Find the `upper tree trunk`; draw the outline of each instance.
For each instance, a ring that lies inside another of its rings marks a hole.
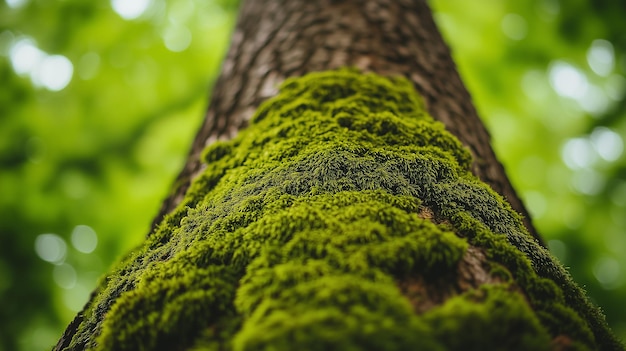
[[[250,0],[244,1],[231,47],[214,90],[208,114],[194,142],[186,165],[147,238],[108,274],[66,331],[54,350],[172,350],[411,349],[430,350],[503,349],[510,350],[623,349],[605,324],[603,317],[542,245],[489,144],[489,136],[479,119],[424,0]],[[311,74],[343,67],[359,68]]]
[[[171,212],[182,199],[191,181],[202,169],[199,157],[202,150],[216,140],[233,138],[245,125],[261,102],[276,94],[279,83],[288,77],[349,66],[387,76],[401,75],[408,78],[425,99],[428,110],[434,118],[444,123],[447,129],[469,148],[474,158],[472,172],[508,200],[513,208],[524,217],[524,223],[530,233],[542,242],[531,222],[527,211],[515,192],[491,147],[489,135],[477,114],[470,97],[457,72],[449,50],[436,27],[426,2],[421,0],[315,0],[257,0],[243,2],[238,21],[229,51],[213,93],[209,109],[201,129],[195,139],[186,164],[176,183],[176,188],[164,204],[153,224],[158,223],[165,214]]]

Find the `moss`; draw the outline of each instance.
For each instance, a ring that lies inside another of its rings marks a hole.
[[[155,261],[133,290],[120,296],[112,307],[103,323],[100,349],[123,349],[130,350],[157,349],[163,345],[188,344],[195,333],[195,329],[201,329],[232,315],[232,304],[228,301],[232,301],[237,280],[226,267],[214,266],[204,270],[194,267],[183,274],[177,270],[184,269],[184,265],[175,265]]]
[[[437,344],[428,333],[428,327],[414,316],[408,303],[394,287],[393,282],[382,279],[373,279],[357,275],[341,273],[329,267],[319,267],[317,262],[303,262],[275,268],[282,273],[291,274],[291,278],[304,275],[310,277],[295,284],[291,282],[283,285],[286,289],[274,294],[269,294],[259,305],[254,308],[244,324],[242,330],[235,336],[234,349],[239,350],[301,349],[314,350],[405,350],[413,348],[431,350],[439,349]],[[303,274],[299,270],[310,271],[309,265],[313,265],[313,275]]]
[[[432,329],[434,336],[444,344],[446,350],[529,350],[538,351],[551,349],[550,344],[551,338],[520,293],[514,291],[505,285],[484,285],[480,289],[472,290],[461,295],[450,299],[443,305],[426,313],[424,319]],[[459,331],[463,331],[462,337],[459,336]]]
[[[407,80],[384,78],[351,70],[311,74],[284,82],[279,95],[260,106],[248,128],[232,141],[215,143],[202,153],[207,167],[191,186],[182,204],[165,218],[144,244],[128,255],[101,284],[85,312],[85,318],[68,349],[117,350],[193,349],[198,350],[383,349],[387,350],[500,349],[548,349],[553,338],[564,336],[580,349],[621,349],[600,315],[566,273],[526,232],[519,217],[504,200],[470,173],[471,154],[424,111],[424,104]],[[403,279],[419,277],[428,280],[440,276],[455,277],[457,266],[470,244],[482,248],[491,261],[494,275],[504,283],[468,291],[419,316],[397,285]]]

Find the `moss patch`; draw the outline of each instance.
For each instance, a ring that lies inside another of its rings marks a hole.
[[[311,74],[284,82],[279,95],[260,106],[249,128],[232,141],[215,143],[204,152],[207,169],[191,186],[183,203],[161,223],[141,247],[129,254],[101,284],[85,312],[85,318],[68,349],[119,350],[261,350],[464,349],[542,350],[550,348],[551,339],[564,336],[580,349],[621,349],[596,308],[592,306],[566,273],[524,229],[518,215],[495,193],[470,173],[471,155],[442,125],[429,117],[411,84],[403,79],[390,79],[349,70]],[[469,244],[483,248],[493,265],[495,274],[510,279],[503,284],[481,286],[417,316],[396,283],[407,277],[453,276]],[[437,225],[419,214],[431,212]]]
[[[435,337],[442,342],[447,350],[549,350],[551,337],[543,328],[541,324],[522,296],[501,285],[485,285],[479,289],[470,291],[459,296],[450,299],[442,306],[426,313],[423,317],[430,327]],[[459,331],[463,331],[463,336],[459,338]]]

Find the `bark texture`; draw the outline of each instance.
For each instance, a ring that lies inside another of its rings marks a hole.
[[[250,118],[261,102],[276,94],[278,85],[286,78],[312,72],[351,66],[385,76],[403,76],[409,79],[424,98],[429,112],[435,119],[444,123],[450,132],[469,148],[474,158],[472,172],[506,198],[515,210],[523,216],[525,225],[531,234],[542,241],[532,224],[528,213],[512,186],[491,147],[489,135],[479,118],[470,97],[457,72],[449,50],[438,31],[425,0],[255,0],[243,2],[231,45],[212,96],[210,106],[203,124],[193,143],[186,165],[177,180],[172,193],[165,201],[153,224],[157,223],[180,203],[191,181],[203,168],[198,156],[204,148],[217,140],[230,139],[247,126]]]

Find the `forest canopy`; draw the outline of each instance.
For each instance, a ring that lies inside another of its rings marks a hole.
[[[0,238],[0,351],[46,349],[56,343],[66,325],[82,307],[99,278],[120,256],[141,242],[180,168],[206,108],[212,85],[217,76],[236,16],[236,0],[93,0],[7,0],[0,5]],[[609,324],[626,340],[626,255],[626,157],[623,150],[626,137],[626,31],[626,4],[617,0],[576,0],[484,1],[479,9],[472,3],[459,0],[431,0],[432,8],[481,116],[490,131],[496,152],[532,215],[535,224],[551,250],[607,314]]]

